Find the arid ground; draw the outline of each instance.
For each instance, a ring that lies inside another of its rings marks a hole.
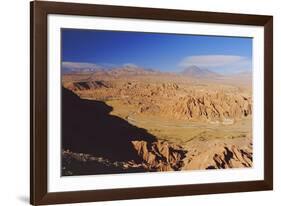
[[[170,73],[132,67],[127,66],[108,70],[97,69],[89,72],[65,73],[62,78],[62,150],[62,175],[107,174],[129,172],[167,171],[238,168],[252,166],[252,114],[251,73],[224,76],[193,66],[179,73]]]

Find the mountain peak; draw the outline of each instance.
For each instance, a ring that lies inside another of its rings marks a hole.
[[[202,69],[195,65],[192,65],[188,67],[181,71],[180,74],[186,76],[190,77],[203,78],[212,78],[221,76],[218,73],[211,71],[207,69]]]

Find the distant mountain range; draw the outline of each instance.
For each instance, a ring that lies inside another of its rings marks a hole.
[[[62,62],[62,72],[63,74],[76,73],[90,73],[94,72],[101,71],[104,69],[102,66],[96,64],[90,63],[86,63],[68,62]]]
[[[65,62],[62,63],[62,74],[92,74],[102,76],[109,76],[118,77],[123,76],[123,77],[147,75],[178,75],[183,76],[188,78],[205,79],[230,79],[228,78],[235,79],[247,79],[245,80],[251,79],[253,73],[249,72],[243,72],[234,74],[224,75],[205,69],[199,68],[198,66],[194,65],[188,67],[179,72],[163,72],[151,69],[144,68],[132,65],[112,66],[104,66],[96,64],[90,63]]]
[[[113,66],[108,67],[100,65],[89,63],[83,63],[67,62],[63,62],[62,65],[62,73],[65,74],[69,74],[90,73],[97,73],[101,74],[119,76],[123,75],[127,76],[134,75],[143,75],[157,74],[161,73],[157,71],[152,69],[143,68],[131,65]]]

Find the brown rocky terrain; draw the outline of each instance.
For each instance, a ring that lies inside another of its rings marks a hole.
[[[76,92],[80,96],[83,98],[99,100],[106,100],[119,99],[124,104],[135,105],[137,112],[162,116],[169,118],[198,120],[203,121],[219,121],[227,123],[246,117],[251,116],[252,112],[252,104],[251,95],[240,93],[232,88],[220,89],[217,90],[205,88],[203,90],[201,86],[190,88],[185,85],[173,83],[150,83],[126,81],[121,82],[96,80],[97,81],[74,82],[65,84],[66,88]]]
[[[147,165],[148,170],[165,171],[175,171],[180,170],[183,166],[184,165],[183,160],[185,157],[186,151],[181,146],[173,144],[171,144],[166,141],[159,141],[159,140],[149,144],[148,142],[144,141],[134,141],[132,142],[133,146],[137,153],[141,158],[143,162]]]
[[[190,148],[188,157],[185,160],[185,165],[183,169],[187,170],[194,169],[218,169],[235,168],[252,167],[252,143],[250,137],[239,137],[234,139],[226,139],[223,141],[220,139],[213,140],[211,141],[203,138],[194,140],[189,143],[187,147]]]
[[[74,153],[68,150],[62,152],[63,163],[62,171],[63,175],[81,175],[98,174],[129,173],[133,172],[170,171],[190,170],[213,169],[241,168],[248,167],[252,167],[252,145],[249,141],[246,145],[238,146],[234,142],[223,143],[219,141],[204,143],[204,146],[198,144],[194,147],[190,147],[189,151],[185,150],[185,148],[175,144],[171,144],[165,141],[157,141],[150,143],[143,141],[133,141],[132,144],[136,152],[141,159],[137,161],[136,160],[124,161],[114,161],[101,157],[96,157],[90,154],[78,153]]]
[[[139,160],[121,161],[114,161],[101,157],[96,157],[90,154],[79,153],[75,153],[68,150],[63,151],[62,156],[63,160],[63,164],[62,173],[65,175],[70,175],[81,174],[81,171],[83,175],[95,173],[107,174],[127,172],[138,172],[161,171],[176,171],[180,170],[184,165],[183,159],[187,156],[185,156],[186,151],[178,145],[170,144],[165,141],[157,141],[150,143],[146,141],[142,140],[143,141],[131,141],[132,145],[140,158]]]
[[[227,77],[227,82],[221,75],[199,70],[208,76],[211,75],[215,79],[201,77],[200,81],[188,74],[196,71],[189,71],[182,75],[163,73],[151,70],[132,68],[118,68],[110,71],[100,70],[87,73],[63,74],[63,128],[71,128],[63,131],[63,166],[62,174],[67,175],[120,173],[124,172],[169,171],[207,169],[221,169],[247,167],[252,167],[252,139],[251,132],[252,106],[251,83],[245,77],[241,84],[234,78]]]

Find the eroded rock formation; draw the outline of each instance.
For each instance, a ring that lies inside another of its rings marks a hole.
[[[192,149],[190,149],[190,156],[185,159],[185,165],[184,169],[190,170],[195,169],[218,169],[239,168],[243,168],[252,167],[253,160],[252,145],[251,141],[244,141],[240,140],[240,142],[235,144],[229,140],[228,143],[218,143],[214,141],[212,142],[206,142],[205,148],[200,148],[200,144],[198,143],[197,152],[192,152]]]
[[[170,144],[166,141],[160,141],[160,140],[155,142],[149,143],[145,141],[133,141],[132,143],[136,151],[143,161],[144,165],[150,170],[163,171],[167,171],[180,170],[183,166],[183,159],[184,159],[187,152],[183,148],[179,146],[174,144]]]
[[[178,119],[185,119],[200,120],[215,121],[217,120],[226,124],[238,119],[244,118],[252,114],[252,109],[251,98],[240,95],[226,94],[222,92],[218,92],[211,94],[190,94],[183,97],[178,98],[173,104],[167,105],[163,108],[163,113],[168,116],[173,116]]]
[[[252,100],[251,96],[229,88],[219,89],[203,87],[189,87],[186,85],[181,85],[173,82],[169,83],[150,83],[134,81],[116,81],[112,80],[108,81],[94,80],[87,80],[89,81],[84,81],[65,83],[65,87],[75,92],[82,98],[100,100],[107,100],[118,99],[123,104],[127,104],[136,107],[136,111],[140,114],[147,115],[155,115],[170,119],[173,118],[183,120],[201,121],[213,123],[219,122],[226,124],[231,124],[237,120],[250,117],[252,114]]]

